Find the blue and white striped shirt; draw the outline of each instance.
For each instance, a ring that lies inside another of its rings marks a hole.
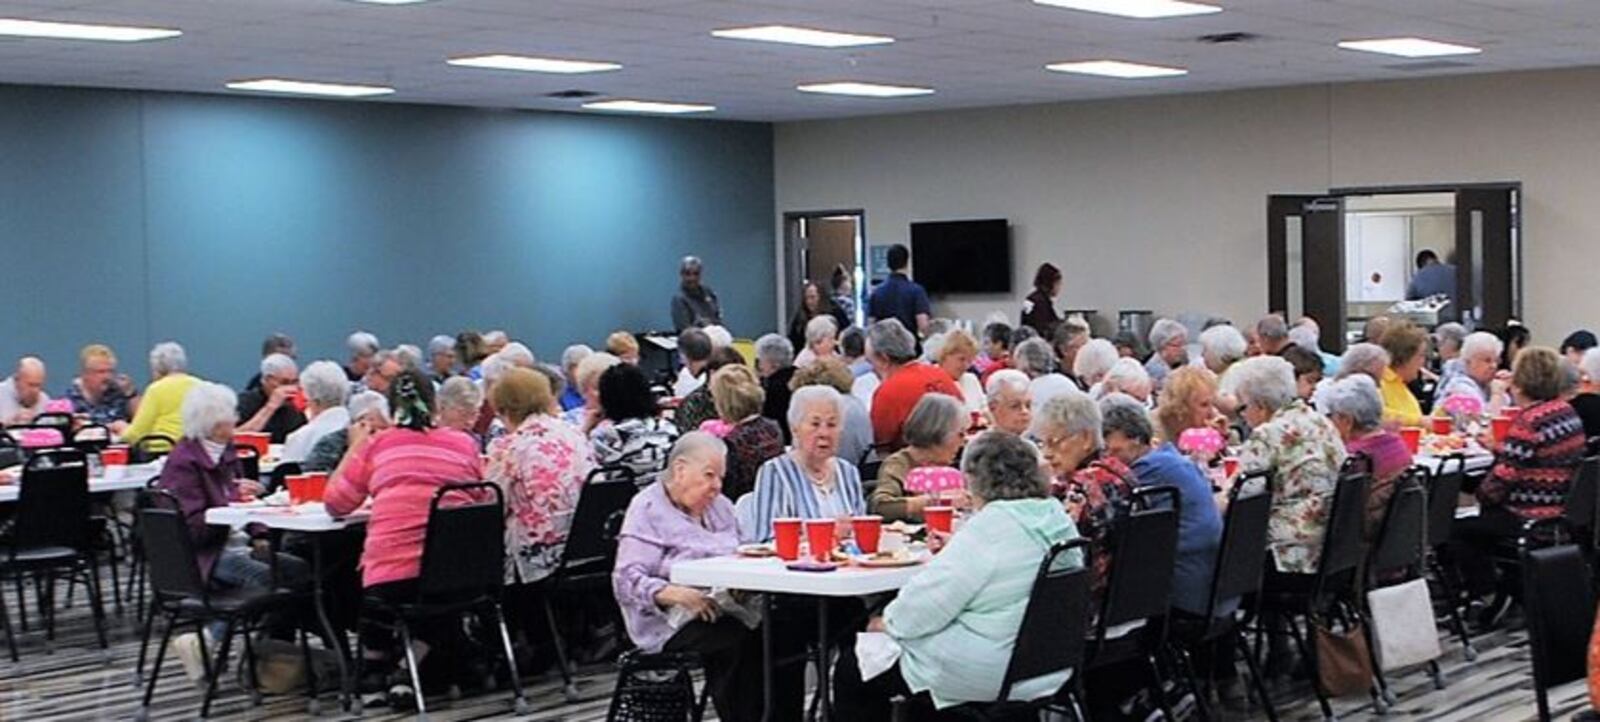
[[[740,530],[741,541],[764,542],[772,539],[772,520],[779,518],[793,517],[807,519],[835,518],[865,514],[865,499],[859,472],[854,465],[835,457],[834,485],[826,491],[815,484],[790,454],[783,454],[764,463],[758,471],[754,488],[754,511],[747,520],[740,520],[749,526]]]

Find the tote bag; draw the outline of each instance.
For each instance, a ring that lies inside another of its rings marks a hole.
[[[1380,668],[1386,671],[1417,665],[1436,659],[1442,654],[1431,599],[1426,581],[1420,578],[1400,584],[1371,590],[1367,595],[1372,621],[1375,652]]]

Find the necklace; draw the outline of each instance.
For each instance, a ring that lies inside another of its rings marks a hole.
[[[808,468],[805,462],[802,459],[798,464],[808,479],[815,485],[821,487],[826,487],[832,479],[833,473],[833,466],[831,463],[827,464],[821,472],[815,472]]]

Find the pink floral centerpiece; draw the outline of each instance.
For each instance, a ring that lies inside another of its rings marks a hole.
[[[1208,466],[1226,447],[1226,439],[1215,429],[1207,427],[1198,427],[1185,430],[1180,435],[1177,441],[1177,448],[1203,466]]]
[[[1481,425],[1485,408],[1482,400],[1469,394],[1453,394],[1442,401],[1440,407],[1446,415],[1452,419],[1454,426],[1458,429],[1467,429],[1471,427]]]

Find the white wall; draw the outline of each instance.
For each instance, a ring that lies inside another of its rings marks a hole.
[[[904,242],[910,221],[1003,215],[1014,222],[1015,297],[935,299],[936,312],[976,319],[997,308],[1013,315],[1037,264],[1048,260],[1063,268],[1067,284],[1057,307],[1094,307],[1111,316],[1119,308],[1152,308],[1160,312],[1209,311],[1246,321],[1266,311],[1265,197],[1270,193],[1320,192],[1332,187],[1460,182],[1523,181],[1524,315],[1541,341],[1554,342],[1579,325],[1600,325],[1600,301],[1587,292],[1600,256],[1600,68],[995,108],[777,125],[775,166],[778,212],[864,207],[868,244]]]

